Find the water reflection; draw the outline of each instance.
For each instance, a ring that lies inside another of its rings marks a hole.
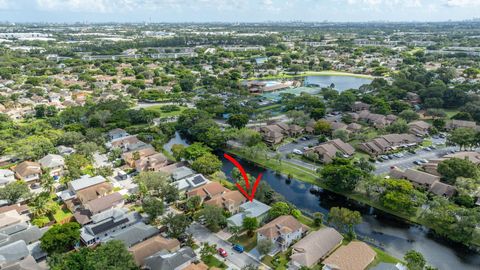
[[[414,249],[422,253],[430,264],[440,269],[453,269],[478,270],[480,265],[480,255],[473,252],[460,245],[450,242],[445,239],[436,237],[427,229],[421,226],[409,224],[395,217],[330,192],[321,189],[317,192],[309,192],[316,189],[313,185],[292,179],[287,184],[287,179],[273,172],[244,161],[240,161],[249,174],[255,176],[263,172],[262,181],[266,181],[273,189],[299,208],[309,213],[320,212],[327,215],[330,208],[341,206],[360,211],[364,218],[364,222],[355,228],[359,237],[379,246],[397,258],[402,258],[406,251]],[[229,178],[233,168],[232,164],[223,159],[223,171]]]

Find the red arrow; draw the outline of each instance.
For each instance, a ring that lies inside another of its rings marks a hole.
[[[246,173],[245,172],[244,168],[239,164],[239,162],[229,155],[225,153],[224,157],[235,165],[239,170],[244,180],[245,180],[247,192],[237,181],[236,185],[237,187],[244,196],[252,202],[254,198],[256,190],[261,179],[262,175],[261,172],[257,177],[253,187],[251,190],[251,195],[249,195],[247,191],[250,190],[250,185],[249,180]]]

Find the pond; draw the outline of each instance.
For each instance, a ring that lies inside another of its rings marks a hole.
[[[166,144],[164,144],[163,148],[170,153],[172,153],[171,150],[172,146],[175,144],[180,144],[186,146],[190,145],[189,144],[186,140],[182,138],[178,132],[175,132],[175,136],[169,140]]]
[[[329,87],[333,84],[335,89],[340,92],[344,91],[348,89],[357,89],[361,86],[365,84],[369,84],[373,80],[366,78],[362,78],[354,76],[345,76],[307,76],[303,78],[303,86],[279,91],[266,93],[262,94],[262,96],[272,100],[278,100],[281,93],[289,93],[293,94],[298,95],[303,92],[314,94],[318,94],[322,88]],[[275,81],[267,81],[267,84],[271,85]]]
[[[480,254],[475,253],[462,246],[434,236],[425,227],[409,224],[395,217],[370,207],[361,205],[354,201],[325,190],[311,193],[312,185],[293,179],[289,180],[278,174],[245,161],[238,160],[248,173],[255,177],[260,173],[264,174],[261,181],[266,181],[274,190],[282,195],[290,202],[300,209],[308,213],[321,212],[327,215],[330,208],[339,206],[357,210],[361,212],[363,217],[363,223],[355,227],[357,234],[360,238],[380,247],[397,258],[402,258],[406,251],[414,249],[422,253],[430,264],[440,269],[473,270],[478,270],[480,263]],[[223,164],[222,171],[230,178],[233,165],[222,157]]]

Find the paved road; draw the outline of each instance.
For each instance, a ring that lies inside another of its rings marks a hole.
[[[458,149],[455,147],[447,147],[443,148],[435,149],[431,151],[419,150],[416,154],[412,154],[405,151],[405,157],[400,158],[396,158],[382,162],[378,162],[374,164],[376,168],[374,172],[376,174],[384,174],[389,172],[392,166],[395,166],[403,170],[414,167],[419,166],[412,163],[415,161],[421,159],[425,159],[427,160],[436,158],[441,157],[453,150]]]
[[[250,256],[247,252],[239,253],[233,250],[231,243],[228,242],[222,239],[214,233],[209,230],[200,224],[195,222],[189,227],[187,231],[192,234],[194,239],[199,243],[203,242],[207,242],[210,244],[216,244],[217,248],[222,248],[227,251],[228,255],[226,259],[227,263],[230,263],[234,265],[239,269],[249,264],[259,266],[260,264],[257,260]],[[223,261],[225,259],[218,256],[216,257]]]

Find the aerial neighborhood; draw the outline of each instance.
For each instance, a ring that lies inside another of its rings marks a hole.
[[[0,269],[11,270],[135,270],[279,269],[284,270],[393,270],[478,269],[480,242],[480,58],[480,22],[472,21],[427,23],[310,23],[299,21],[288,23],[114,23],[36,24],[0,22]]]

